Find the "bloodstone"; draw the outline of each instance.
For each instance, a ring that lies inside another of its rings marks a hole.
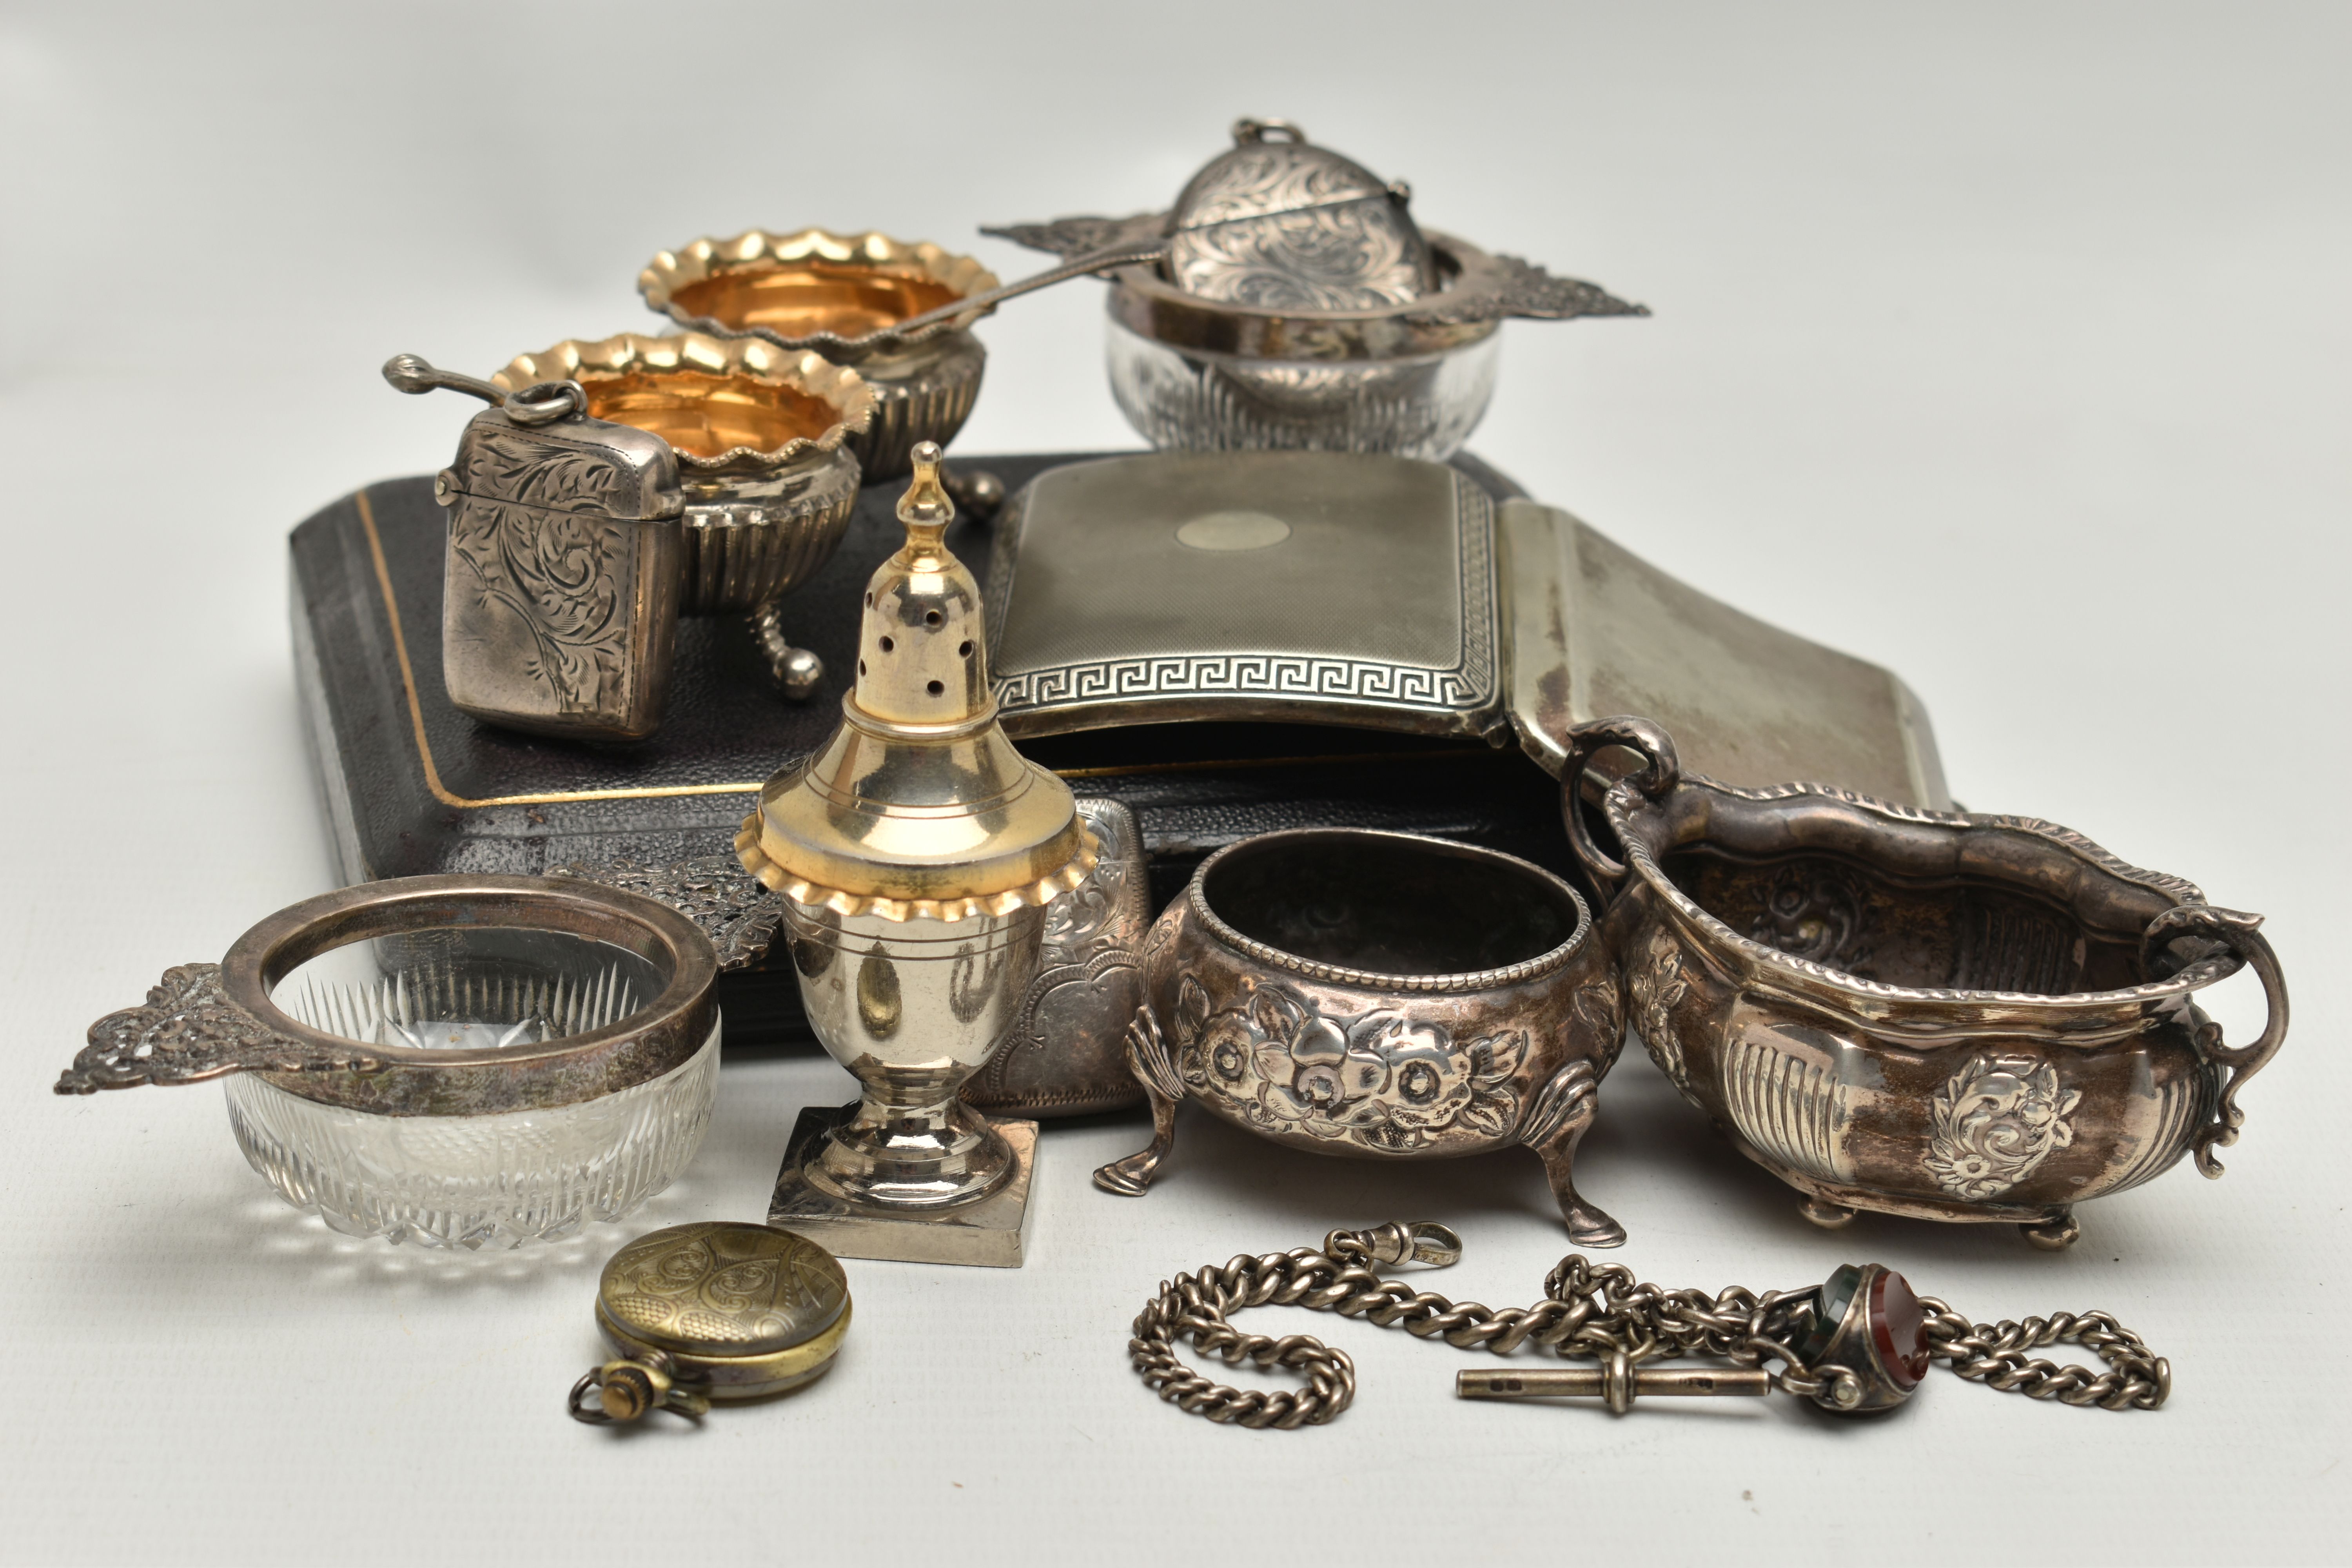
[[[1838,1268],[1816,1291],[1811,1321],[1795,1347],[1801,1359],[1809,1364],[1816,1360],[1828,1349],[1844,1319],[1861,1279],[1861,1269],[1851,1264]]]
[[[1916,1385],[1930,1365],[1923,1306],[1902,1275],[1887,1269],[1880,1273],[1870,1292],[1869,1316],[1874,1345],[1890,1377],[1906,1391]]]

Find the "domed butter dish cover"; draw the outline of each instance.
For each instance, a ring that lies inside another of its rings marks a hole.
[[[1235,129],[1235,146],[1201,169],[1186,185],[1171,213],[1166,274],[1176,286],[1201,298],[1252,306],[1324,310],[1363,310],[1416,299],[1434,287],[1434,264],[1428,246],[1407,211],[1408,188],[1384,183],[1364,167],[1330,150],[1314,145],[1287,123],[1244,121]]]

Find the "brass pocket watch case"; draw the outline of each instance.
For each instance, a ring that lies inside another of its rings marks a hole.
[[[847,1332],[852,1316],[847,1281],[839,1262],[821,1247],[793,1232],[751,1222],[698,1222],[655,1231],[625,1247],[606,1264],[600,1279],[594,1319],[617,1356],[578,1379],[567,1405],[574,1418],[591,1424],[626,1423],[665,1407],[698,1418],[712,1403],[758,1399],[803,1386],[829,1370]]]

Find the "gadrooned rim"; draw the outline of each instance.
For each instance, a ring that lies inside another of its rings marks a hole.
[[[887,328],[850,339],[826,330],[793,338],[768,328],[736,328],[713,317],[690,315],[672,299],[675,289],[716,276],[708,260],[694,257],[695,249],[753,251],[755,256],[738,255],[717,270],[745,269],[761,264],[787,265],[802,258],[782,253],[795,246],[835,264],[856,265],[850,255],[832,255],[827,248],[867,252],[875,271],[886,271],[893,264],[914,267],[963,300],[997,289],[1001,281],[974,258],[952,252],[929,241],[902,241],[872,230],[852,236],[813,226],[785,234],[753,228],[724,240],[705,235],[675,250],[660,251],[639,273],[636,286],[646,307],[694,331],[722,339],[758,338],[785,349],[811,351],[853,367],[858,360],[927,351],[958,339],[971,342],[969,327],[995,310],[993,305],[981,307],[925,332],[910,345]],[[680,276],[694,271],[688,259],[703,268],[692,277]]]
[[[2060,1013],[2138,1005],[2194,992],[2236,973],[2243,961],[2228,952],[2187,966],[2166,979],[2119,989],[2057,994],[1901,986],[1867,979],[1811,960],[1801,959],[1738,934],[1684,893],[1659,866],[1646,839],[1626,831],[1633,801],[1657,809],[1662,804],[1641,796],[1629,777],[1612,785],[1604,800],[1604,812],[1624,851],[1626,862],[1683,921],[1749,963],[1854,996],[1881,1002],[2036,1008]],[[2198,885],[2171,875],[2134,867],[2074,829],[2034,817],[1938,811],[1885,801],[1832,786],[1801,782],[1752,790],[1684,772],[1676,787],[1701,787],[1734,799],[1759,805],[1803,798],[1828,800],[1888,820],[1956,830],[1984,829],[2013,831],[2038,837],[2106,874],[2143,886],[2182,905],[2208,903]],[[1901,1030],[1900,1020],[1880,1020],[1881,1026]]]
[[[1374,829],[1311,827],[1283,830],[1255,836],[1221,849],[1201,863],[1187,888],[1188,907],[1216,940],[1257,962],[1311,979],[1341,985],[1428,994],[1458,994],[1515,985],[1543,977],[1568,964],[1591,939],[1593,925],[1589,906],[1571,884],[1546,868],[1506,852],[1430,836]],[[1318,837],[1402,842],[1505,866],[1566,892],[1576,911],[1576,923],[1570,936],[1555,948],[1514,964],[1483,971],[1432,975],[1400,975],[1326,963],[1289,952],[1240,933],[1209,906],[1204,890],[1207,876],[1223,859],[1240,851],[1284,840]]]
[[[575,382],[642,370],[653,374],[736,374],[751,381],[788,388],[825,405],[836,417],[819,437],[794,437],[772,450],[741,444],[709,457],[686,452],[665,441],[682,468],[712,475],[748,463],[771,475],[809,460],[814,455],[836,456],[849,440],[869,433],[879,401],[877,392],[852,365],[830,361],[814,350],[754,334],[721,334],[688,331],[666,334],[619,332],[599,340],[565,339],[543,350],[518,354],[490,378],[492,384],[517,389],[526,377]],[[748,357],[754,347],[797,356],[788,364],[761,368]],[[664,351],[676,353],[676,364],[659,363]]]
[[[394,1110],[375,1087],[400,1077],[421,1080],[426,1099],[481,1101],[458,1114],[566,1104],[651,1080],[689,1058],[708,1041],[718,957],[707,934],[683,913],[644,895],[576,878],[445,874],[362,883],[299,902],[261,920],[240,937],[221,962],[226,996],[273,1030],[329,1053],[348,1050],[352,1042],[301,1023],[278,1007],[268,994],[277,982],[311,956],[377,936],[469,924],[557,931],[622,947],[669,971],[664,989],[625,1020],[551,1042],[520,1048],[449,1050],[371,1046],[365,1054],[381,1067],[370,1072],[263,1073],[269,1081],[302,1098],[361,1109]],[[471,921],[446,919],[451,908],[475,900],[512,906],[517,918]]]

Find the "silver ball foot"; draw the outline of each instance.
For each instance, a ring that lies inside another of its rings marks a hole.
[[[771,662],[770,670],[772,681],[787,700],[797,702],[807,700],[815,694],[824,679],[824,663],[816,654],[804,648],[788,648],[782,659]]]
[[[987,470],[960,468],[942,473],[942,484],[959,508],[983,523],[990,521],[1002,506],[1006,496],[1005,487],[998,476]]]
[[[767,668],[772,683],[786,700],[796,702],[806,701],[816,694],[824,680],[824,668],[821,658],[810,650],[791,646],[783,635],[777,605],[773,601],[753,612],[750,622],[754,642]]]
[[[1852,1224],[1856,1216],[1856,1209],[1817,1197],[1809,1197],[1801,1207],[1801,1217],[1820,1228],[1833,1230],[1843,1228]]]

